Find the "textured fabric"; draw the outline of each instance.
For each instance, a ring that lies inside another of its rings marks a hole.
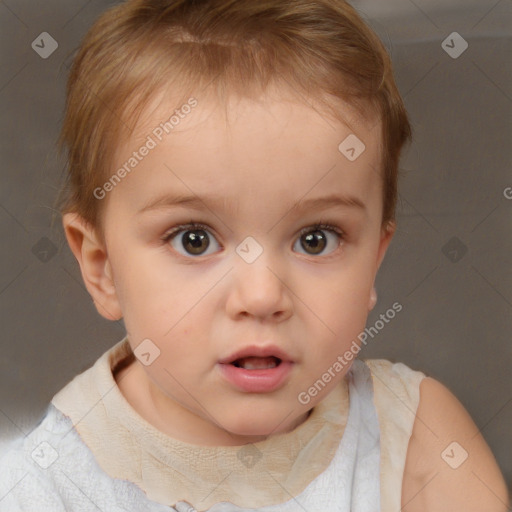
[[[223,450],[222,455],[214,449],[196,447],[170,439],[139,416],[122,396],[113,376],[115,369],[134,356],[126,337],[100,357],[93,367],[78,376],[53,398],[53,403],[71,418],[79,433],[95,455],[101,467],[111,476],[135,482],[152,500],[170,504],[178,499],[179,493],[186,488],[185,497],[190,501],[208,507],[229,498],[242,506],[259,506],[263,497],[273,503],[280,503],[304,490],[308,483],[325,469],[332,458],[341,438],[348,411],[348,389],[345,381],[314,409],[309,418],[293,432],[281,437],[275,436],[270,443],[259,444],[256,456],[263,455],[256,466],[247,468],[240,464],[237,448]],[[401,490],[407,451],[419,402],[419,386],[425,375],[402,364],[381,359],[366,361],[372,373],[376,407],[381,430],[381,490],[382,510],[398,511],[401,507]],[[264,454],[273,454],[271,459]]]
[[[379,359],[364,360],[372,372],[374,396],[381,432],[381,499],[383,511],[399,511],[401,507],[401,499],[402,483],[408,447],[413,428],[420,397],[420,384],[426,374],[411,369],[402,363],[393,363],[387,360]]]
[[[206,510],[195,504],[181,502],[167,506],[150,501],[138,486],[129,481],[111,478],[100,468],[91,452],[82,440],[69,419],[51,404],[45,417],[28,437],[16,441],[0,460],[0,512],[32,511],[47,512],[99,510],[117,511],[168,511],[189,512]],[[289,512],[308,510],[366,512],[375,512],[379,510],[379,463],[380,457],[379,426],[373,400],[373,389],[372,378],[368,367],[364,362],[355,360],[347,377],[350,398],[348,419],[342,439],[328,468],[310,483],[303,492],[283,503],[257,509],[262,512]],[[209,508],[207,512],[239,512],[256,509],[246,509],[227,503],[219,503]]]
[[[271,436],[265,441],[254,443],[243,448],[236,446],[213,447],[193,445],[170,438],[145,420],[132,408],[121,393],[113,376],[114,371],[132,351],[126,338],[98,359],[92,368],[78,376],[54,397],[52,403],[71,419],[81,437],[94,454],[99,464],[106,473],[115,478],[127,479],[137,484],[152,500],[163,503],[172,503],[182,498],[207,508],[216,503],[228,500],[248,508],[283,502],[303,491],[312,480],[328,467],[341,441],[349,410],[348,383],[344,380],[314,408],[308,418],[292,432]]]
[[[372,378],[369,369],[364,362],[356,360],[347,375],[350,399],[348,420],[342,440],[332,461],[327,470],[317,477],[303,492],[284,503],[258,508],[258,512],[296,512],[300,511],[345,512],[380,512],[380,481],[379,477],[380,445],[379,426],[373,400]],[[227,503],[220,503],[210,508],[208,512],[245,512],[250,510]],[[190,503],[180,502],[175,507],[180,512],[196,512]]]
[[[91,511],[118,512],[162,512],[172,510],[168,507],[148,501],[143,491],[130,482],[112,479],[100,469],[91,452],[83,442],[67,417],[50,404],[47,413],[39,424],[27,437],[18,439],[10,443],[0,459],[0,512],[87,512]]]

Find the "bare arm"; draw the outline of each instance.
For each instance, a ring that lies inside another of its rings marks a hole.
[[[443,384],[427,376],[420,385],[420,399],[412,434],[409,444],[402,487],[402,512],[507,512],[510,505],[506,484],[492,452],[467,411],[455,396]]]

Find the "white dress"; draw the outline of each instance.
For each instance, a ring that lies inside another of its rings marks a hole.
[[[122,478],[103,461],[94,447],[94,440],[84,427],[89,423],[78,405],[64,414],[57,406],[71,409],[69,398],[78,395],[76,385],[84,386],[85,376],[98,379],[94,372],[102,371],[106,384],[115,382],[109,369],[127,348],[126,338],[102,356],[95,366],[77,377],[54,398],[41,422],[27,437],[14,440],[0,457],[0,512],[12,512],[117,511],[238,512],[248,511],[275,512],[315,511],[330,512],[374,512],[390,510],[397,505],[400,510],[401,481],[408,443],[419,398],[419,384],[424,375],[399,363],[393,364],[385,360],[355,360],[345,378],[350,400],[343,432],[326,467],[300,491],[267,506],[251,507],[238,506],[227,500],[218,501],[206,507],[184,498],[170,502],[155,498],[156,494],[143,482],[139,482],[125,462],[126,477]],[[97,418],[90,414],[89,427],[114,417],[109,409],[101,406]],[[136,439],[125,437],[121,446],[141,450]],[[120,426],[112,422],[112,431],[102,437],[115,439]],[[391,401],[396,399],[394,421],[388,419]],[[119,400],[118,389],[113,385],[111,396]],[[136,421],[144,421],[131,410]],[[292,436],[282,435],[283,443]],[[381,448],[384,431],[386,444]],[[396,446],[388,446],[391,439]],[[398,411],[398,402],[404,406]],[[172,440],[180,448],[179,441]]]

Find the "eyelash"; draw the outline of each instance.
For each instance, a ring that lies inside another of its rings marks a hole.
[[[178,225],[169,230],[162,236],[161,240],[166,243],[170,241],[176,234],[182,231],[204,230],[209,232],[213,231],[207,225],[191,220],[190,223]],[[313,225],[302,229],[299,233],[299,237],[318,230],[327,230],[335,233],[340,237],[341,241],[345,240],[345,232],[328,221],[320,221]],[[326,256],[327,259],[330,256]]]
[[[319,221],[319,222],[309,227],[304,228],[300,231],[299,235],[301,236],[307,233],[313,232],[319,230],[327,230],[335,233],[343,240],[345,237],[345,233],[339,228],[331,223],[327,221]]]
[[[162,241],[167,242],[173,238],[173,236],[183,230],[199,230],[212,231],[209,227],[204,224],[196,222],[192,220],[187,224],[178,225],[167,231],[162,237]]]

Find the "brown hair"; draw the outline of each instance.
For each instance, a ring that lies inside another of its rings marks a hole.
[[[61,213],[76,212],[101,232],[101,202],[92,192],[109,178],[114,151],[122,137],[131,134],[144,107],[159,90],[192,91],[212,86],[225,98],[227,94],[248,95],[256,90],[264,91],[270,83],[285,86],[303,96],[317,99],[339,117],[334,106],[338,99],[351,104],[361,113],[374,112],[382,121],[382,133],[383,223],[395,219],[399,157],[404,143],[411,138],[411,129],[405,108],[393,78],[391,61],[383,44],[352,7],[343,0],[129,0],[106,11],[88,32],[74,60],[68,81],[66,111],[60,141],[67,151],[67,182],[62,192],[65,196],[60,206]]]

